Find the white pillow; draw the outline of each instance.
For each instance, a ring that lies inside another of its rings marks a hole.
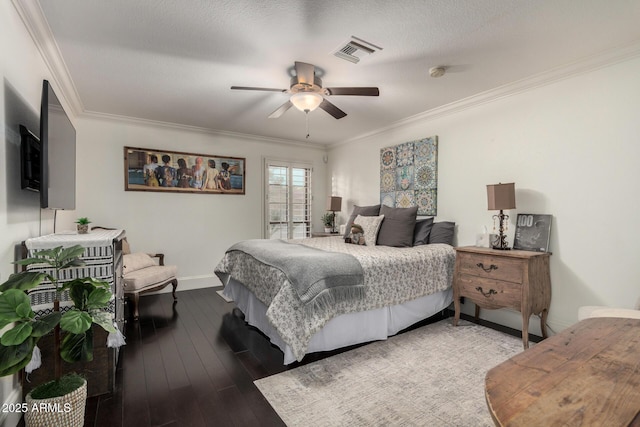
[[[369,246],[376,246],[377,237],[381,224],[384,218],[384,215],[376,216],[363,216],[359,215],[354,219],[353,223],[362,226],[364,233],[365,244]]]
[[[123,273],[125,274],[145,268],[157,265],[153,259],[147,253],[137,252],[139,253],[127,254],[123,255]]]

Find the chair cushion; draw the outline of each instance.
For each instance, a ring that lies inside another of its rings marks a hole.
[[[627,318],[640,319],[640,310],[627,309],[621,308],[615,308],[604,306],[583,306],[579,308],[578,315],[578,320],[583,320],[588,318],[601,317],[612,317]]]
[[[177,271],[177,266],[171,265],[160,266],[158,265],[154,265],[149,267],[130,272],[124,274],[124,282],[125,292],[129,292],[140,291],[172,279],[176,277]]]
[[[123,272],[125,275],[132,272],[145,268],[151,267],[157,265],[155,261],[148,254],[144,253],[135,253],[131,254],[127,254],[123,255]]]

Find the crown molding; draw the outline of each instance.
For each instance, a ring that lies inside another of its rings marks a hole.
[[[41,56],[51,73],[54,86],[57,89],[56,94],[63,99],[70,106],[72,114],[77,117],[81,115],[84,110],[84,107],[53,35],[38,1],[36,0],[12,0],[13,5],[21,18],[32,38]]]
[[[159,127],[188,132],[219,136],[223,136],[252,141],[315,149],[325,151],[326,145],[305,141],[291,140],[237,132],[226,131],[194,126],[154,120],[131,117],[91,111],[85,111],[81,116],[85,118],[123,123],[128,123],[134,125]]]
[[[337,143],[329,144],[328,149],[352,143],[405,126],[418,122],[423,122],[454,114],[467,109],[474,108],[504,98],[512,96],[582,74],[617,64],[640,56],[640,41],[636,40],[632,43],[569,63],[499,87],[447,104],[426,111],[395,122],[390,125]]]
[[[320,144],[304,141],[288,140],[257,135],[232,132],[136,118],[86,111],[39,3],[37,0],[11,0],[14,6],[24,23],[52,75],[53,81],[59,89],[56,93],[64,98],[75,117],[86,117],[165,127],[192,132],[211,134],[281,144],[299,146],[324,150],[352,143],[405,126],[418,122],[429,121],[540,87],[640,56],[640,40],[560,66],[518,81],[505,85],[441,106],[417,114],[397,121],[389,125],[346,140],[328,144]]]
[[[78,118],[90,118],[131,123],[140,125],[162,127],[191,132],[209,134],[284,145],[316,149],[326,151],[326,145],[305,141],[291,140],[198,127],[178,124],[89,111],[85,109],[78,92],[73,81],[40,5],[37,0],[11,0],[31,36],[52,76],[52,80],[55,82],[56,94],[63,98],[70,107],[73,115]]]

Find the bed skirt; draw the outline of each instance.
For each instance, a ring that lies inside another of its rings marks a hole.
[[[447,290],[428,295],[397,305],[361,312],[344,314],[331,319],[322,329],[312,336],[308,346],[307,353],[333,350],[352,345],[378,340],[383,340],[416,323],[432,316],[448,307],[453,300],[452,287]],[[246,322],[263,332],[284,354],[284,365],[297,361],[291,349],[282,339],[275,328],[270,324],[266,316],[267,307],[260,301],[241,283],[231,278],[224,289],[224,295],[232,299],[240,310],[244,313]]]

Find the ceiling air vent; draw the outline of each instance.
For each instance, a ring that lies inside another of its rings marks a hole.
[[[333,55],[339,58],[344,59],[353,63],[358,63],[363,58],[373,53],[378,50],[382,50],[382,48],[365,41],[352,35],[351,39],[342,44],[339,48],[334,51]]]

